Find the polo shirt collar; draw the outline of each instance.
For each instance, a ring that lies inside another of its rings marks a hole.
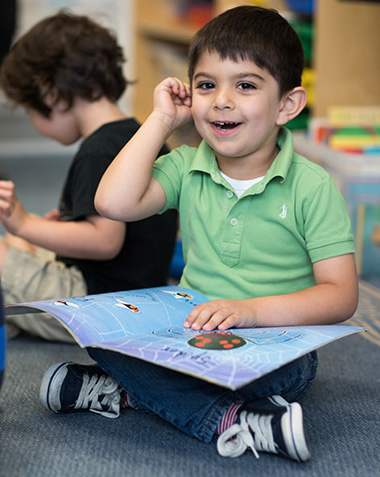
[[[280,150],[278,154],[266,174],[264,180],[266,184],[275,177],[280,177],[282,183],[286,178],[289,170],[293,159],[293,138],[291,132],[286,128],[282,127],[279,132],[277,140],[277,144]]]
[[[281,183],[285,180],[293,158],[293,141],[291,132],[286,128],[282,127],[279,132],[277,143],[280,151],[265,176],[263,181],[265,185],[276,177],[281,177]],[[198,171],[208,173],[216,183],[225,183],[220,173],[214,153],[211,147],[203,140],[202,140],[195,155],[189,172]]]
[[[214,152],[205,140],[202,140],[193,159],[191,168],[190,168],[189,172],[198,171],[208,173],[216,183],[222,183],[222,177],[219,170],[215,156]]]

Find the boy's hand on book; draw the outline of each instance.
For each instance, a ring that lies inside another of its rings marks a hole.
[[[198,330],[211,331],[215,329],[224,330],[231,328],[248,328],[257,326],[252,308],[252,304],[250,300],[232,300],[224,299],[222,300],[216,300],[201,304],[195,307],[184,323],[184,327]]]

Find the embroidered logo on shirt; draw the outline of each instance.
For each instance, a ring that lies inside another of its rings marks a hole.
[[[285,204],[284,203],[281,207],[282,211],[279,215],[282,219],[285,219],[287,214],[287,208]]]

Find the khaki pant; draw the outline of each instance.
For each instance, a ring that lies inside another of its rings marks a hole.
[[[67,267],[61,262],[55,260],[55,255],[47,250],[41,249],[34,255],[14,247],[10,247],[6,260],[1,280],[4,305],[17,303],[84,295],[87,294],[87,287],[81,272],[76,267]],[[17,336],[21,331],[51,341],[74,343],[72,336],[59,321],[47,313],[29,313],[20,315],[11,315],[6,317],[6,323],[8,339]]]

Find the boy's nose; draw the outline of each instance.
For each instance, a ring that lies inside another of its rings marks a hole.
[[[223,90],[216,91],[216,94],[214,102],[214,108],[219,109],[233,109],[234,105],[234,104],[233,100],[231,96],[227,91],[223,89]]]

